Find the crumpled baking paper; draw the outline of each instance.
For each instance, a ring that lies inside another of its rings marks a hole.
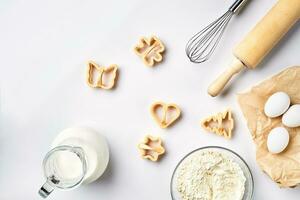
[[[267,145],[267,136],[272,129],[279,126],[283,126],[281,120],[282,117],[272,118],[267,117],[264,113],[264,105],[270,95],[276,92],[281,91],[285,92],[291,97],[291,104],[300,104],[300,65],[288,68],[276,75],[262,82],[258,85],[253,87],[250,91],[242,94],[238,94],[238,101],[244,116],[246,119],[248,127],[252,135],[253,140],[256,145],[256,160],[261,169],[274,181],[281,187],[294,187],[300,184],[300,128],[288,128],[286,127],[289,132],[290,138],[289,144],[285,151],[279,154],[272,154],[268,152]]]

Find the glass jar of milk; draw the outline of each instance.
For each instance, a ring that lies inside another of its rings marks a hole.
[[[108,145],[104,137],[92,129],[84,127],[78,127],[76,128],[70,128],[63,131],[54,139],[52,146],[52,150],[50,150],[44,158],[43,165],[44,174],[47,180],[44,185],[40,188],[39,193],[42,197],[46,198],[55,188],[63,189],[71,189],[83,184],[91,183],[100,177],[107,167],[109,159],[109,150]]]

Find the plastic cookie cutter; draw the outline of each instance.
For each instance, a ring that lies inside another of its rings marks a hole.
[[[87,73],[87,84],[91,87],[95,88],[99,88],[106,89],[106,90],[111,89],[115,86],[115,82],[116,82],[118,68],[117,65],[113,64],[108,67],[107,68],[98,66],[95,62],[91,61],[88,62]],[[94,81],[94,76],[97,79],[95,80]]]
[[[165,150],[163,146],[162,147],[162,142],[161,138],[152,136],[150,135],[146,135],[143,140],[138,146],[138,148],[142,157],[142,158],[151,160],[152,161],[156,162],[161,155],[165,153]]]
[[[168,104],[163,102],[157,102],[153,104],[152,105],[150,109],[151,113],[151,114],[154,119],[158,124],[161,128],[166,128],[169,126],[179,118],[181,114],[180,108],[176,104],[172,103]],[[159,109],[161,109],[161,117],[159,114]]]
[[[164,53],[165,48],[162,42],[155,36],[151,36],[149,39],[144,37],[141,38],[138,45],[137,44],[134,48],[135,53],[142,58],[143,62],[148,66],[153,66],[157,63],[162,61],[163,57],[162,56],[163,51]]]
[[[202,120],[201,124],[203,128],[210,132],[216,133],[218,135],[223,136],[228,139],[230,139],[232,136],[232,132],[234,128],[234,120],[232,116],[232,113],[230,109],[228,109],[223,112],[220,112],[216,114],[206,118],[203,120]]]

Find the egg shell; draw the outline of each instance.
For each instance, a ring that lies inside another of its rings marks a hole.
[[[267,140],[267,147],[269,152],[275,154],[277,154],[283,151],[287,146],[289,142],[289,134],[287,130],[283,127],[279,127],[272,129],[269,134]]]
[[[287,93],[283,92],[276,92],[270,96],[266,102],[264,107],[264,111],[267,116],[271,118],[277,117],[281,115],[289,108],[290,104],[290,99]]]
[[[294,104],[296,105],[292,105],[283,116],[282,118],[282,122],[285,126],[293,128],[296,127],[300,126],[300,104]]]

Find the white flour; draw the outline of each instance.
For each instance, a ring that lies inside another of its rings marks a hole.
[[[245,183],[246,179],[244,175],[242,170],[239,165],[227,156],[222,153],[214,151],[208,150],[203,150],[192,154],[182,162],[177,171],[176,180],[176,184],[177,189],[183,200],[241,200],[243,197],[245,189]]]

